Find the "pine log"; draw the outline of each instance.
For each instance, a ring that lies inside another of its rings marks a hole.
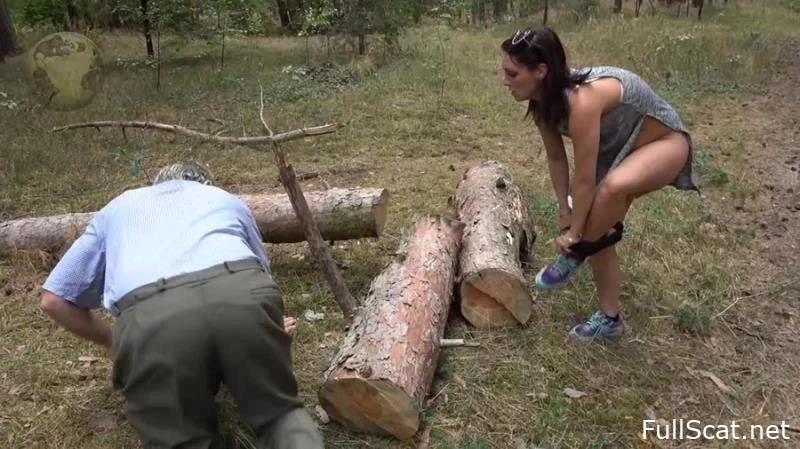
[[[482,328],[502,327],[526,323],[530,317],[532,306],[532,297],[522,270],[522,264],[531,262],[532,246],[536,237],[525,200],[507,168],[497,161],[486,161],[467,170],[456,187],[455,204],[460,220],[465,224],[462,240],[459,271],[460,310],[464,318],[475,327]]]
[[[394,259],[374,280],[338,352],[325,374],[325,381],[319,392],[320,403],[330,417],[349,429],[407,439],[412,437],[420,427],[420,407],[431,387],[440,351],[439,342],[444,333],[452,296],[463,224],[458,221],[433,215],[417,222],[404,239]]]
[[[305,192],[306,200],[322,237],[327,241],[379,237],[382,233],[387,214],[388,190],[379,188],[360,188],[356,189],[334,189]],[[84,231],[95,212],[88,212],[18,219],[0,223],[0,252],[19,250],[57,251],[66,247]],[[250,207],[265,243],[293,243],[305,240],[304,229],[297,217],[287,194],[243,194],[238,196]]]

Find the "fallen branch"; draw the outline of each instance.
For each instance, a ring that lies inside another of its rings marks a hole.
[[[68,130],[84,128],[97,128],[110,127],[133,128],[152,129],[219,143],[249,146],[257,146],[269,143],[279,143],[294,140],[300,138],[332,133],[343,126],[336,123],[298,129],[282,133],[263,136],[229,137],[209,134],[197,131],[177,125],[146,121],[93,121],[73,124],[52,128],[53,133]]]
[[[275,134],[268,125],[264,117],[263,86],[260,90],[260,104],[259,117],[268,135],[245,137],[228,137],[204,133],[176,125],[145,121],[97,121],[73,124],[53,128],[50,132],[59,132],[70,129],[112,127],[132,128],[152,129],[218,143],[257,147],[269,143],[273,150],[281,181],[289,197],[296,216],[300,220],[304,234],[316,261],[322,271],[332,290],[344,316],[345,328],[349,326],[356,312],[357,304],[348,289],[335,263],[316,226],[292,166],[286,162],[280,143],[304,137],[333,133],[341,126],[334,123]]]
[[[329,248],[325,243],[315,222],[292,165],[287,162],[279,141],[272,139],[271,144],[280,179],[290,198],[292,206],[302,225],[305,236],[313,256],[322,271],[334,294],[335,298],[343,313],[345,327],[349,327],[356,314],[357,304],[346,285],[340,272],[332,256]],[[260,106],[259,117],[270,137],[275,136],[264,117],[264,101],[263,88],[260,83]]]
[[[459,347],[463,346],[472,347],[476,347],[480,346],[480,343],[476,342],[465,341],[464,339],[441,339],[439,346],[440,348],[453,347]]]

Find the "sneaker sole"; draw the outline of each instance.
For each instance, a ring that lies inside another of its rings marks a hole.
[[[571,331],[570,330],[569,336],[572,340],[576,340],[580,342],[591,342],[596,341],[600,342],[607,341],[616,341],[620,339],[623,335],[623,333],[609,335],[603,336],[596,335],[589,337],[582,336]]]

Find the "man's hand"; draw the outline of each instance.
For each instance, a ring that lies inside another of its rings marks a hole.
[[[297,321],[294,317],[290,317],[286,316],[288,317],[284,317],[284,328],[286,332],[290,335],[293,335],[293,333],[296,327]]]

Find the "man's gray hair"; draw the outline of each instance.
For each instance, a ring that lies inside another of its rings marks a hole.
[[[157,184],[163,182],[171,180],[187,180],[199,182],[206,185],[213,185],[213,179],[207,167],[196,162],[179,162],[165,167],[160,170],[154,179],[153,184]]]

